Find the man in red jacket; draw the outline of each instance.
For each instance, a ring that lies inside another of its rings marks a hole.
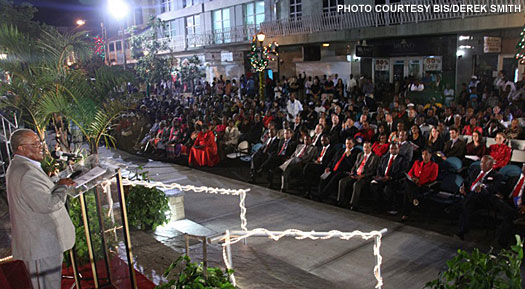
[[[405,222],[408,218],[412,204],[418,204],[418,201],[414,202],[420,194],[424,193],[428,189],[427,185],[435,181],[438,175],[438,165],[431,160],[432,156],[432,153],[428,147],[422,150],[422,160],[418,160],[417,159],[408,173],[408,176],[405,182],[404,198],[402,216],[401,220]]]

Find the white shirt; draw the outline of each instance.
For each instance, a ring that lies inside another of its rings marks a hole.
[[[490,170],[485,173],[483,177],[479,180],[478,181],[474,186],[470,185],[472,186],[471,191],[475,191],[478,186],[482,185],[482,183],[483,181],[492,170],[491,168]],[[484,171],[480,171],[480,172],[476,178],[475,181],[483,172]]]
[[[321,151],[322,154],[324,150],[324,153],[321,157],[320,155],[319,162],[322,162],[323,159],[326,154],[326,152],[330,146],[330,144],[327,144],[329,145],[323,147]]]
[[[397,155],[393,155],[391,154],[388,163],[387,161],[387,166],[384,173],[385,177],[388,170],[388,165],[392,159],[392,165],[393,167],[393,162],[394,162]]]
[[[303,109],[302,105],[299,100],[296,99],[292,104],[291,100],[288,100],[287,107],[287,112],[293,116],[292,120],[289,116],[289,120],[292,121],[295,117],[296,115],[300,113]]]
[[[27,160],[31,163],[38,168],[43,171],[42,166],[41,168],[41,163],[39,162],[24,156],[18,154],[14,154],[19,157]]]

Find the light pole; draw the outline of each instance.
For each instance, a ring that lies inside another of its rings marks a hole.
[[[264,68],[259,71],[259,95],[264,102],[265,98],[264,79],[265,68]],[[260,58],[258,59],[264,59],[264,54],[263,49],[264,51],[263,44],[266,36],[261,30],[260,32],[256,34],[256,38],[258,43],[259,43],[259,48]]]
[[[124,32],[125,26],[126,17],[129,12],[129,7],[127,3],[123,0],[108,0],[107,4],[107,8],[109,12],[119,23],[122,34],[121,40],[122,42],[123,59],[124,63],[124,70],[126,70],[126,53],[125,30]],[[122,22],[119,21],[122,20]]]

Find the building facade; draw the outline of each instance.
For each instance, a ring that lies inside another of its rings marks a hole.
[[[471,76],[494,76],[496,71],[504,69],[511,78],[521,79],[523,69],[513,57],[523,24],[522,11],[507,11],[503,13],[446,12],[436,13],[386,12],[338,13],[338,5],[366,4],[377,5],[400,3],[405,4],[444,5],[451,4],[448,0],[291,0],[143,0],[134,2],[133,14],[127,18],[127,25],[144,25],[151,16],[155,16],[168,23],[162,32],[174,55],[181,58],[198,55],[206,65],[207,75],[210,79],[221,74],[229,78],[237,78],[250,72],[248,56],[253,35],[262,30],[266,35],[266,43],[276,40],[279,44],[279,58],[269,63],[269,69],[281,76],[290,76],[305,72],[309,75],[339,74],[344,80],[351,74],[370,76],[376,82],[387,82],[393,84],[398,80],[407,77],[422,78],[429,75],[438,76],[453,87],[470,80]],[[117,36],[108,39],[111,63],[123,63],[117,56],[124,46]],[[456,4],[474,4],[489,5],[502,4],[501,0],[458,0]],[[525,0],[507,0],[505,4],[520,5],[521,9],[525,9]]]

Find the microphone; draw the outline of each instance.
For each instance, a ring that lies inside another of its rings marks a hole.
[[[73,153],[68,153],[60,151],[52,151],[51,154],[52,157],[56,159],[60,159],[62,156],[73,159],[79,158],[79,156],[77,154]]]

